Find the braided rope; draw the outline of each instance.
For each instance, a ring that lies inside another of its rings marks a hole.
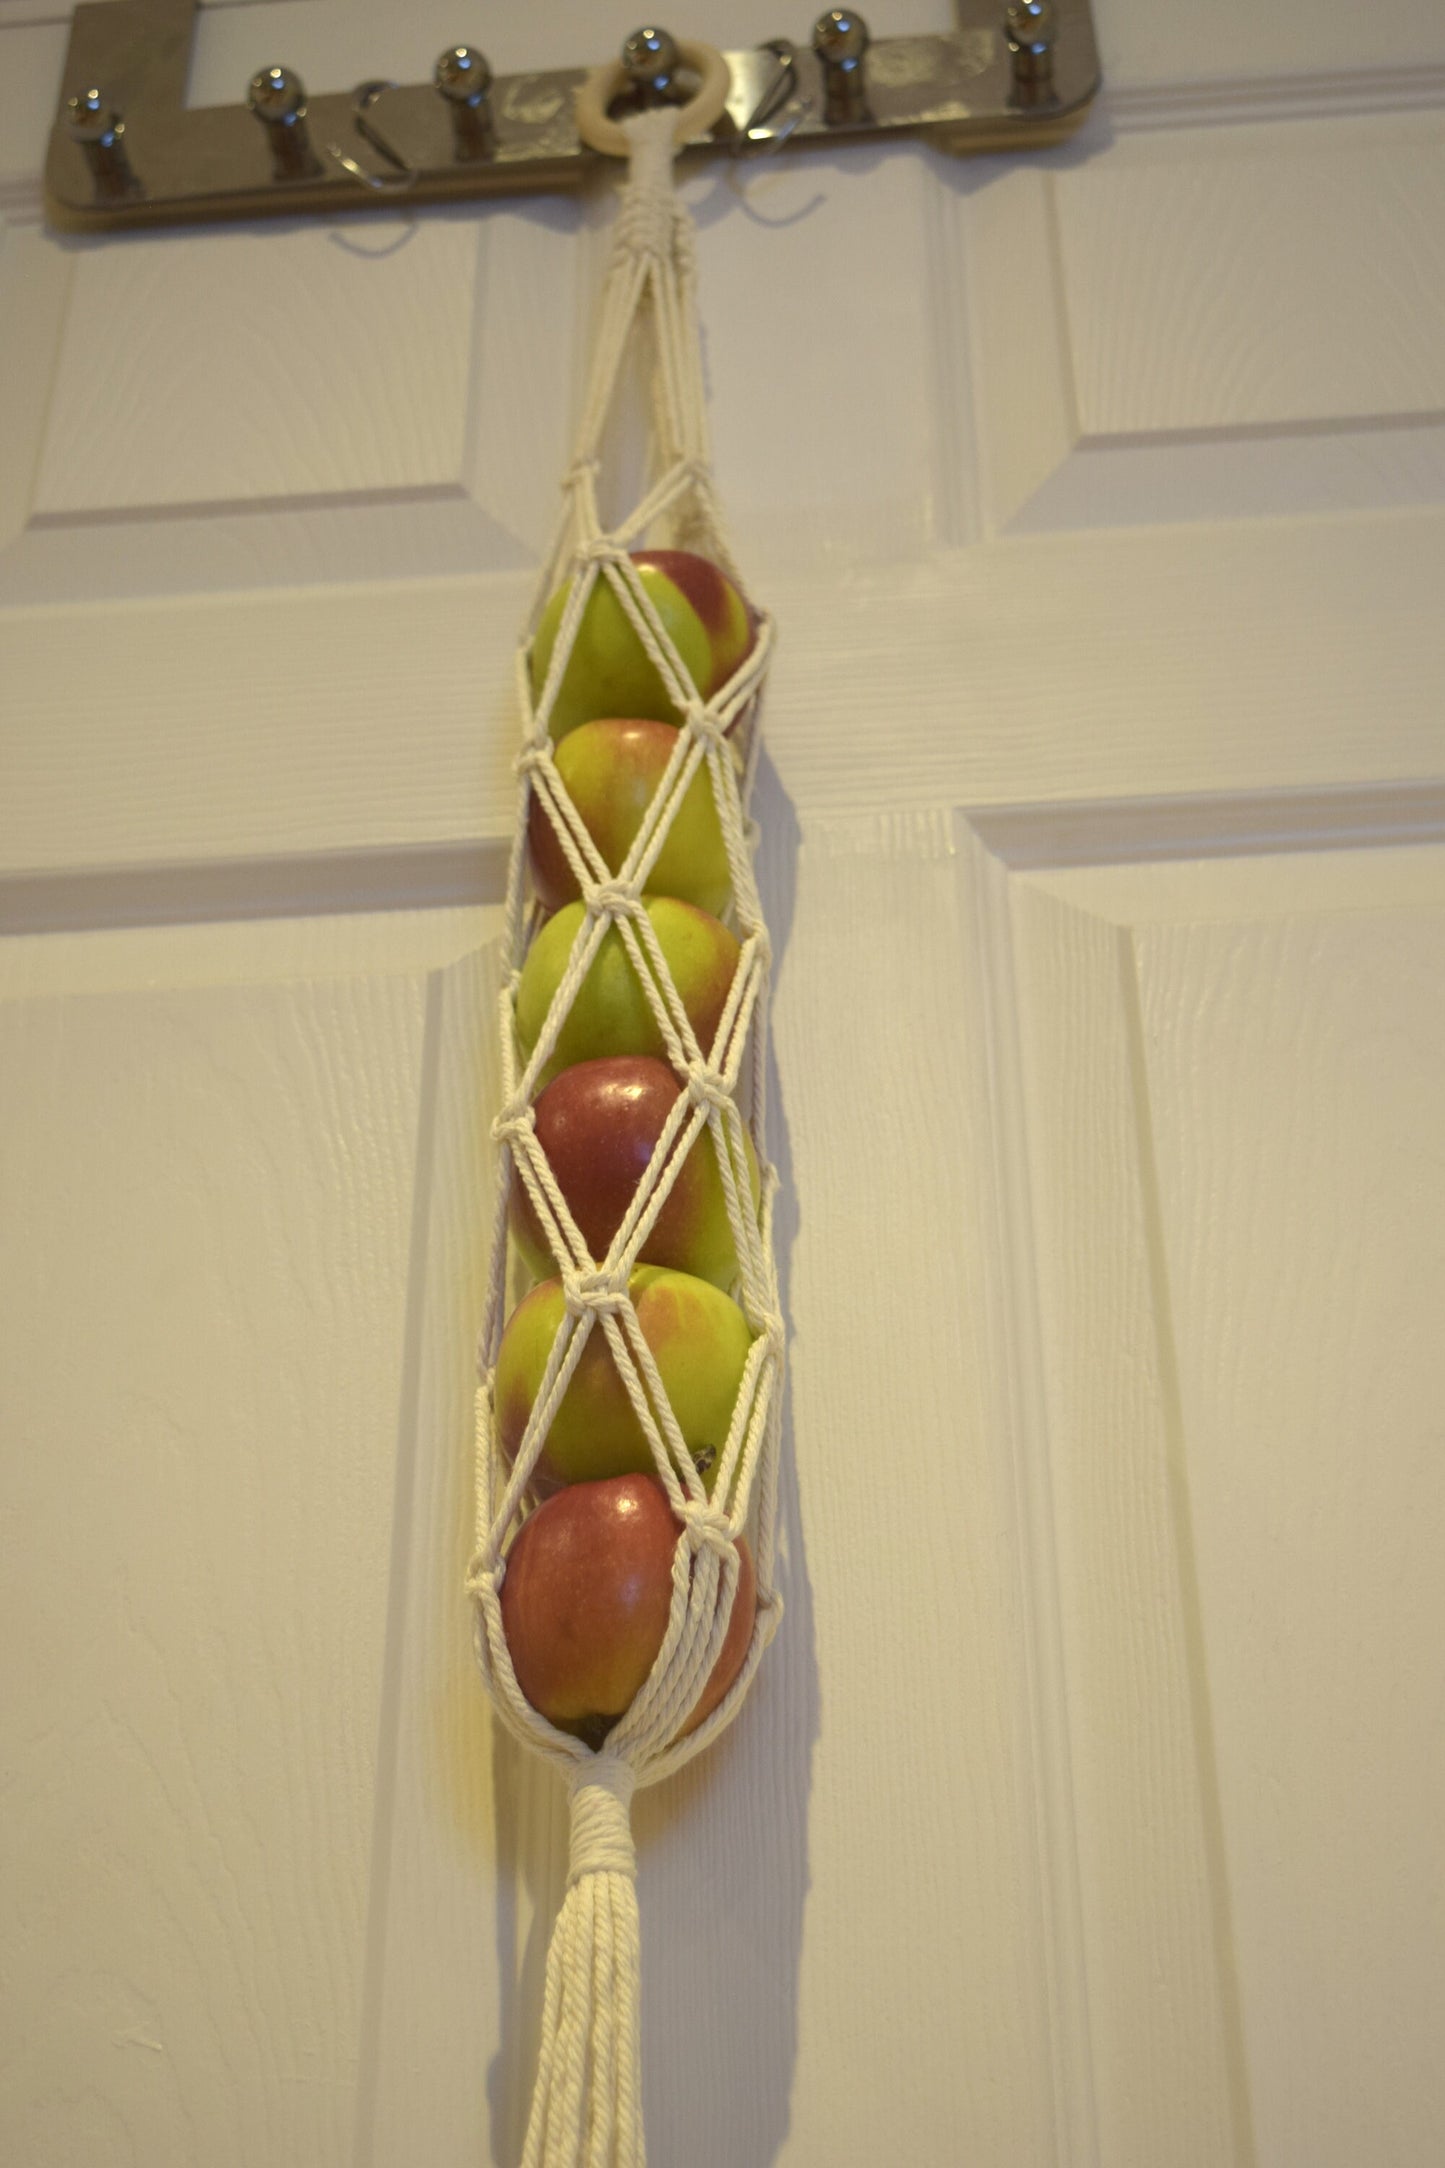
[[[476,1447],[476,1546],[469,1573],[478,1661],[504,1724],[566,1772],[572,1811],[569,1884],[548,1952],[540,2057],[522,2168],[642,2168],[639,1929],[628,1809],[635,1786],[656,1781],[702,1750],[734,1716],[782,1611],[774,1578],[784,1333],[771,1240],[776,1171],[767,1163],[763,1117],[770,946],[752,867],[756,831],[745,816],[758,750],[757,702],[774,635],[762,612],[749,656],[719,694],[701,700],[627,552],[661,521],[673,542],[711,558],[742,591],[711,480],[697,316],[692,225],[673,192],[673,115],[664,108],[625,121],[631,155],[573,463],[564,480],[562,514],[516,663],[525,726],[504,927],[510,972],[499,1005],[504,1100],[493,1129],[499,1160],[489,1299],[479,1352]],[[602,1332],[681,1531],[674,1551],[668,1628],[652,1673],[599,1752],[552,1727],[520,1693],[500,1614],[507,1555],[549,1427],[593,1333]],[[606,939],[620,940],[682,1089],[605,1258],[592,1258],[539,1141],[531,1106],[578,992]],[[710,1494],[690,1456],[629,1293],[629,1276],[689,1153],[707,1130],[716,1156],[739,1268],[733,1290],[752,1337]],[[622,867],[611,873],[569,796],[553,755],[550,721],[589,598],[598,580],[608,584],[681,717],[675,749]],[[711,1045],[700,1045],[643,900],[649,877],[690,784],[705,770],[718,812],[732,889],[730,919],[740,945],[737,968]],[[507,1309],[506,1194],[515,1168],[562,1277],[565,1305],[535,1402],[509,1469],[494,1436],[495,1366]],[[526,1058],[519,1063],[515,1005],[533,921],[526,888],[528,822],[534,802],[548,821],[581,894],[581,923],[547,1014]],[[628,355],[649,329],[655,358],[651,425],[657,476],[630,514],[604,532],[596,499],[603,433]],[[735,1541],[751,1521],[758,1590],[757,1620],[739,1678],[703,1724],[678,1739],[722,1648],[741,1570]],[[543,686],[533,700],[529,646],[549,596],[571,579]],[[761,1174],[760,1204],[753,1204],[745,1128]]]

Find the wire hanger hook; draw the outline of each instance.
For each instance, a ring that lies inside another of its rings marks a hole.
[[[385,92],[399,87],[389,79],[369,79],[357,85],[352,98],[353,124],[358,132],[394,170],[390,175],[379,175],[368,171],[334,143],[328,143],[327,151],[347,173],[370,191],[380,193],[399,193],[411,188],[416,178],[416,172],[387,141],[367,117],[370,107]]]

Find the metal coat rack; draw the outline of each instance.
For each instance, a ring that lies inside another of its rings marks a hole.
[[[369,79],[350,91],[309,97],[296,74],[281,65],[263,66],[249,82],[245,104],[188,109],[185,100],[197,0],[82,0],[73,17],[59,112],[44,168],[47,212],[53,226],[81,231],[339,211],[402,196],[415,203],[577,186],[603,162],[577,135],[572,102],[589,71],[581,68],[493,77],[483,54],[462,44],[441,54],[429,85]],[[820,17],[805,48],[782,38],[727,55],[732,84],[723,117],[689,150],[735,155],[912,132],[957,152],[1022,148],[1055,142],[1078,126],[1099,84],[1099,67],[1089,0],[959,0],[957,27],[949,34],[874,39],[855,9],[835,9]],[[628,38],[617,80],[623,104],[686,98],[690,85],[668,33],[650,27]]]

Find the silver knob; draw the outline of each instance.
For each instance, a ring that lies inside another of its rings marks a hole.
[[[826,123],[832,126],[858,122],[867,117],[865,58],[871,39],[866,20],[853,9],[835,8],[818,17],[812,32],[812,47],[822,67]]]
[[[634,31],[624,42],[621,54],[622,68],[632,88],[645,103],[660,103],[675,95],[674,81],[680,58],[675,40],[667,30],[656,26],[646,26]]]
[[[491,68],[484,55],[474,48],[462,44],[446,49],[435,63],[434,84],[440,95],[450,103],[476,110],[487,97],[493,81]]]
[[[68,98],[65,109],[67,134],[78,144],[109,146],[125,129],[119,114],[105,104],[102,92],[97,86]]]
[[[1054,0],[1008,0],[1005,21],[1015,83],[1021,85],[1046,83],[1052,74],[1052,51],[1057,27]]]
[[[251,111],[265,128],[272,153],[274,179],[293,179],[320,172],[320,166],[311,149],[305,123],[307,111],[304,84],[295,72],[277,64],[258,70],[248,85],[248,103]]]
[[[304,121],[307,109],[304,85],[294,71],[275,64],[257,72],[249,82],[248,101],[251,111],[268,126],[295,127]]]
[[[478,49],[460,43],[442,52],[434,67],[434,86],[451,110],[453,126],[453,156],[460,161],[487,157],[493,145],[489,95],[493,79],[490,64]]]
[[[130,164],[124,139],[125,129],[121,114],[107,104],[100,88],[93,86],[68,98],[64,108],[64,125],[69,138],[81,148],[94,181],[97,198],[110,198],[140,191]]]

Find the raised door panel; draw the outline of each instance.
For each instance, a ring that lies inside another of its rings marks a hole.
[[[1445,1625],[1435,1567],[1445,1510],[1438,1459],[1442,1018],[1439,997],[1445,867],[1437,841],[1325,849],[1321,808],[1271,809],[1271,840],[1236,824],[1238,809],[1203,805],[1165,830],[1140,811],[1089,866],[1050,866],[1042,831],[980,819],[971,848],[1000,965],[1016,1146],[1014,1243],[1035,1293],[1014,1317],[1019,1360],[1037,1381],[1038,1428],[1030,1438],[1054,1556],[1099,2157],[1114,2163],[1417,2163],[1445,2143],[1445,2099],[1433,2050],[1444,2016],[1438,1834],[1445,1796],[1438,1713]],[[1079,810],[1065,858],[1091,830]]]
[[[468,1322],[481,1299],[490,992],[484,913],[465,918],[59,936],[9,946],[0,1021],[3,1096],[5,1621],[4,2036],[0,2116],[13,2158],[306,2163],[350,2161],[374,2118],[389,2059],[415,2035],[446,2058],[474,2139],[484,2120],[479,2081],[495,2003],[495,1967],[437,1875],[457,1861],[470,1877],[468,1913],[484,1917],[491,1894],[489,1731],[469,1667],[460,1583],[470,1534]],[[412,2110],[428,2072],[407,2060]],[[407,2023],[390,2007],[404,1979]]]

